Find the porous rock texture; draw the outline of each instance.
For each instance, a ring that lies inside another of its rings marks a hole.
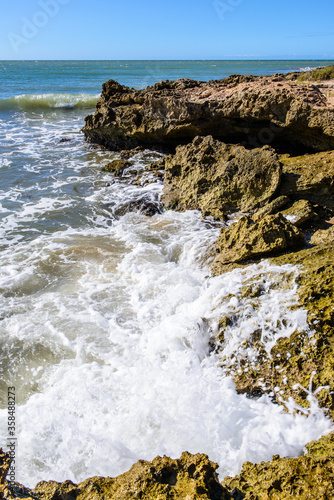
[[[279,158],[282,165],[282,181],[279,190],[280,194],[290,197],[295,200],[300,199],[304,199],[309,201],[314,204],[319,204],[328,208],[334,209],[334,151],[329,151],[325,152],[298,156],[281,155]]]
[[[87,117],[83,129],[86,140],[106,147],[112,150],[126,149],[139,145],[168,148],[189,142],[198,135],[210,135],[226,142],[245,142],[254,147],[270,143],[298,145],[320,151],[334,149],[334,110],[333,101],[322,86],[317,83],[311,85],[298,83],[289,75],[275,75],[271,76],[232,76],[226,79],[207,82],[200,82],[188,79],[173,81],[163,81],[141,90],[132,89],[111,80],[105,83],[95,114]]]
[[[302,227],[316,217],[318,217],[311,203],[307,200],[302,199],[295,202],[288,208],[281,212],[283,216],[287,218],[293,222],[293,225],[297,227]]]
[[[6,484],[6,477],[10,466],[11,460],[10,455],[9,453],[5,453],[1,448],[0,451],[0,499],[2,499]]]
[[[164,187],[162,200],[166,207],[178,210],[199,209],[203,215],[210,215],[223,219],[225,214],[237,211],[246,211],[262,206],[270,200],[277,190],[281,179],[281,165],[275,152],[269,147],[250,150],[238,145],[228,145],[210,136],[196,137],[190,144],[177,147],[175,155],[170,155],[165,158],[164,163],[165,168]]]
[[[329,500],[333,499],[334,483],[334,433],[306,446],[307,452],[304,456],[297,458],[281,458],[275,455],[272,461],[255,464],[248,462],[244,463],[241,473],[233,478],[225,478],[223,484],[231,493],[232,498],[236,500],[318,500]]]
[[[304,330],[297,329],[287,338],[280,338],[273,347],[269,355],[258,337],[250,338],[247,342],[247,348],[251,347],[257,354],[257,362],[250,361],[246,358],[235,359],[233,363],[222,360],[222,366],[234,379],[238,392],[256,395],[275,392],[276,401],[284,405],[291,397],[300,407],[310,408],[310,393],[315,395],[319,405],[334,419],[334,310],[333,306],[334,288],[334,258],[333,243],[323,243],[316,246],[285,254],[270,259],[273,264],[282,265],[290,264],[298,266],[297,290],[298,306],[306,310],[308,327]],[[256,297],[263,293],[255,282],[240,290],[240,301],[243,296]],[[289,272],[282,271],[280,282],[271,284],[273,288],[293,286]],[[219,338],[224,339],[224,333],[232,322],[236,322],[238,318],[234,317],[221,318]]]
[[[66,480],[62,483],[41,481],[32,491],[20,485],[5,489],[5,499],[47,500],[225,500],[285,500],[289,498],[303,500],[331,500],[334,486],[334,432],[316,441],[306,445],[306,454],[298,458],[281,458],[275,455],[272,461],[258,464],[244,463],[241,473],[233,478],[226,476],[220,484],[216,472],[218,465],[210,461],[206,455],[183,453],[179,459],[173,460],[167,457],[157,457],[150,462],[142,460],[133,465],[129,471],[115,478],[93,477],[78,484]]]
[[[226,489],[219,483],[216,471],[218,465],[210,461],[206,455],[200,454],[193,455],[185,451],[179,459],[171,459],[165,456],[156,458],[150,462],[142,460],[133,465],[129,471],[115,478],[105,477],[92,477],[78,484],[67,481],[60,483],[52,481],[43,481],[37,484],[34,490],[26,490],[26,498],[42,500],[131,500],[139,499],[152,500],[171,500],[175,499],[194,500],[227,500],[231,498]],[[14,489],[12,495],[6,498],[16,498]]]
[[[222,228],[217,243],[216,249],[218,253],[214,264],[215,274],[219,274],[217,267],[226,264],[245,261],[251,259],[267,256],[272,253],[280,253],[286,250],[298,249],[305,246],[305,238],[302,232],[287,220],[280,214],[274,215],[266,215],[255,221],[249,216],[244,216],[236,223],[230,226]]]

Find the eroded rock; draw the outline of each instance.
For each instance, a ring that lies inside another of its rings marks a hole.
[[[299,200],[294,203],[288,209],[281,211],[282,215],[292,222],[295,226],[299,227],[303,226],[317,216],[312,205],[309,201],[305,200]]]
[[[282,156],[283,170],[274,151],[268,147],[249,150],[244,147],[224,144],[219,140],[244,141],[255,147],[265,142],[296,145],[321,150],[334,149],[334,107],[320,85],[305,86],[295,83],[289,76],[277,75],[273,77],[233,77],[215,82],[197,82],[187,79],[174,82],[161,82],[141,91],[130,89],[113,81],[106,82],[94,116],[87,117],[84,129],[86,139],[116,150],[137,145],[157,145],[169,148],[194,140],[190,145],[177,147],[175,155],[165,159],[166,174],[164,200],[168,207],[182,210],[193,208],[222,219],[229,213],[237,211],[257,211],[222,230],[218,242],[215,272],[222,272],[228,264],[235,264],[277,253],[291,252],[271,260],[278,264],[296,264],[301,267],[298,282],[299,305],[307,310],[309,329],[293,332],[290,338],[280,338],[269,354],[261,345],[261,335],[255,330],[251,347],[258,350],[259,363],[254,367],[243,360],[241,373],[235,370],[233,376],[238,390],[254,396],[277,389],[276,400],[283,403],[291,396],[302,406],[309,407],[308,395],[315,393],[322,407],[328,409],[334,419],[334,318],[333,307],[334,283],[333,230],[317,231],[311,239],[314,248],[292,251],[305,245],[305,239],[296,226],[306,224],[314,215],[312,203],[334,210],[334,151],[297,157]],[[333,434],[307,446],[308,454],[297,459],[274,458],[272,462],[255,465],[246,462],[239,476],[225,479],[221,487],[216,474],[217,466],[204,455],[184,453],[179,460],[158,457],[150,462],[140,461],[127,472],[116,478],[95,477],[78,484],[70,482],[40,482],[32,492],[18,485],[10,492],[7,487],[6,498],[32,498],[41,500],[164,499],[227,499],[306,498],[329,499],[334,495]],[[128,160],[134,151],[127,151],[107,169],[120,177],[132,164]],[[261,286],[249,284],[242,293],[255,298],[263,293]],[[283,214],[297,217],[292,224],[277,212],[293,200],[298,200]],[[220,321],[221,337],[235,319],[227,316]],[[141,173],[128,173],[135,177],[130,182],[143,183]],[[129,208],[152,211],[152,207],[135,204]],[[161,177],[162,162],[150,167]],[[285,280],[284,287],[292,283],[289,275]],[[0,483],[4,486],[4,471]]]
[[[286,196],[280,196],[269,203],[265,204],[262,208],[258,209],[252,216],[253,220],[255,221],[260,218],[261,218],[266,215],[269,215],[277,213],[281,208],[286,206],[289,203],[290,199]]]
[[[331,244],[334,248],[334,225],[331,225],[328,229],[320,230],[316,231],[312,236],[310,242],[312,245],[327,244]]]
[[[191,144],[177,147],[175,155],[170,155],[165,158],[165,167],[164,190],[162,200],[166,207],[178,210],[195,209],[200,209],[203,215],[209,215],[222,218],[228,213],[239,211],[246,212],[256,207],[263,206],[275,193],[280,183],[281,173],[281,167],[276,154],[272,149],[265,147],[260,149],[248,150],[242,146],[228,145],[212,138],[212,136],[196,137]]]
[[[306,500],[314,499],[321,500],[329,500],[333,498],[334,484],[334,433],[306,446],[307,455],[297,458],[281,458],[275,455],[272,461],[255,464],[248,462],[244,463],[241,473],[233,478],[226,477],[222,483],[231,493],[232,500],[266,500],[270,499],[281,500],[293,499]]]
[[[163,156],[161,154],[154,151],[146,150],[141,150],[141,148],[123,151],[119,154],[119,158],[113,160],[104,165],[102,171],[114,174],[115,182],[119,182],[141,186],[158,181],[162,181],[164,176]]]
[[[105,83],[95,114],[87,117],[83,130],[88,141],[103,145],[112,150],[131,148],[137,145],[171,147],[189,142],[197,135],[211,135],[226,142],[246,142],[254,147],[258,147],[264,144],[297,144],[319,151],[334,149],[334,107],[327,90],[317,83],[311,86],[299,83],[284,75],[252,77],[235,77],[209,82],[199,82],[188,79],[161,82],[142,90],[131,89],[111,80]]]
[[[144,196],[143,197],[131,202],[126,203],[122,204],[118,204],[116,208],[113,211],[113,215],[116,217],[122,216],[130,212],[137,212],[147,216],[152,216],[157,214],[161,214],[163,210],[163,206],[158,200],[154,201]]]
[[[0,448],[0,499],[2,499],[6,483],[6,477],[9,470],[10,465],[11,461],[10,454],[5,452]]]
[[[247,261],[247,260],[280,253],[305,246],[305,239],[303,234],[280,214],[274,215],[266,215],[254,221],[250,216],[244,216],[239,221],[232,225],[221,229],[216,248],[218,254],[213,265],[214,273],[219,275],[219,268],[227,264]]]
[[[133,163],[123,159],[117,159],[108,163],[103,167],[103,171],[115,173],[115,176],[121,176],[123,173],[125,169],[130,168],[133,164]]]
[[[334,151],[323,152],[325,153],[307,154],[295,157],[291,157],[286,155],[280,156],[283,171],[282,180],[279,190],[280,194],[288,196],[292,199],[297,200],[303,199],[315,204],[332,209],[334,208]]]
[[[271,263],[281,265],[290,264],[299,266],[298,286],[297,290],[299,306],[307,311],[307,322],[309,326],[303,330],[296,329],[289,338],[280,338],[271,350],[270,355],[265,351],[259,339],[252,339],[252,347],[257,353],[258,363],[251,363],[246,359],[240,360],[243,369],[239,371],[237,362],[229,369],[239,392],[250,394],[266,392],[271,394],[275,388],[276,401],[283,404],[291,397],[299,405],[306,408],[310,407],[309,395],[316,392],[316,398],[321,407],[328,411],[332,419],[334,419],[334,312],[333,306],[334,286],[334,257],[333,244],[321,244],[316,246],[276,257],[271,259]],[[289,278],[283,271],[280,286],[289,286]],[[248,297],[253,293],[257,293],[257,287],[245,291]],[[224,327],[224,321],[221,326],[223,335]]]
[[[185,451],[179,459],[173,460],[167,457],[157,457],[150,462],[141,460],[134,464],[129,471],[115,478],[92,477],[76,485],[69,480],[63,483],[49,482],[40,482],[32,492],[39,500],[109,500],[132,500],[136,499],[155,500],[174,499],[201,500],[226,500],[230,498],[219,482],[216,471],[218,465],[210,461],[206,455],[200,454],[192,455]]]

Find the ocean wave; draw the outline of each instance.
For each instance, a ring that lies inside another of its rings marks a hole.
[[[18,95],[11,98],[0,100],[0,110],[12,110],[31,111],[61,109],[77,109],[94,108],[100,95],[94,95],[81,93],[81,94],[49,93],[47,94],[34,94]]]
[[[298,68],[298,71],[304,72],[305,71],[311,71],[316,69],[320,67],[318,66],[305,66],[307,67],[302,67]]]

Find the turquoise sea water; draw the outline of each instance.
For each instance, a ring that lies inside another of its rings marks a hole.
[[[238,319],[228,333],[224,354],[229,360],[243,356],[255,362],[253,352],[242,347],[254,331],[261,331],[264,345],[268,349],[280,336],[288,336],[297,328],[308,331],[305,311],[296,308],[295,287],[277,288],[283,269],[264,264],[250,267],[246,273],[236,271],[220,277],[210,277],[210,258],[205,249],[213,249],[220,226],[202,218],[197,211],[180,214],[170,211],[147,217],[138,211],[127,211],[127,206],[139,201],[159,204],[163,183],[149,178],[141,186],[131,186],[101,169],[118,154],[85,144],[81,131],[85,116],[93,111],[104,81],[112,78],[123,84],[140,88],[160,80],[187,77],[201,80],[220,79],[232,74],[266,74],[311,68],[331,63],[326,61],[1,61],[0,68],[0,436],[4,449],[7,442],[7,387],[16,387],[17,480],[29,486],[42,479],[78,481],[93,475],[115,475],[125,471],[138,459],[153,459],[157,454],[177,457],[185,450],[205,453],[220,464],[220,475],[237,473],[245,460],[268,460],[274,454],[297,456],[307,442],[330,430],[330,424],[310,395],[313,407],[304,415],[287,414],[267,396],[253,400],[237,394],[232,381],[224,375],[220,365],[220,356],[210,351],[210,339],[216,334],[219,317],[225,314],[233,315]],[[267,291],[256,302],[242,298],[242,286],[260,286]],[[133,169],[142,171],[149,160],[160,156],[149,151],[132,156]],[[299,271],[291,267],[283,270],[296,278]]]
[[[333,61],[321,60],[313,60],[277,61],[272,61],[50,61],[0,61],[0,76],[2,84],[0,90],[0,99],[6,98],[21,94],[62,92],[67,93],[82,93],[94,94],[100,92],[102,83],[109,79],[114,79],[125,85],[141,88],[159,81],[167,79],[189,78],[205,81],[224,78],[232,74],[244,74],[263,75],[275,73],[283,73],[333,64]]]

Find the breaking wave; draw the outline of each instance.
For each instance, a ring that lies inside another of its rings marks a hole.
[[[93,95],[81,93],[79,94],[51,93],[46,94],[34,94],[18,95],[11,98],[0,100],[0,110],[39,111],[37,110],[62,109],[66,108],[73,109],[79,109],[94,108],[100,95]]]

